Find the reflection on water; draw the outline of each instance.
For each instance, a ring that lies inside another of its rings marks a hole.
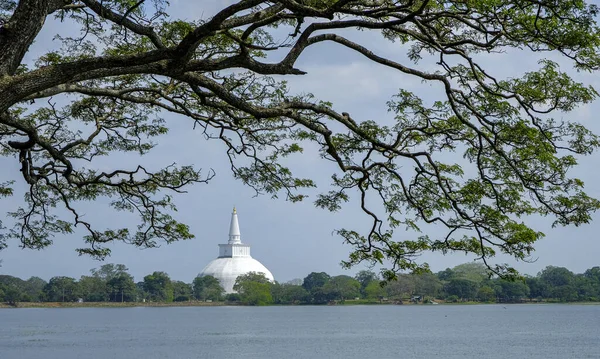
[[[600,306],[568,305],[512,305],[506,307],[491,305],[451,306],[341,306],[253,307],[93,308],[11,309],[0,310],[0,359],[143,358],[371,358],[503,358],[600,358]]]

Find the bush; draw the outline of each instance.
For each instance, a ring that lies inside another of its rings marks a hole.
[[[17,288],[13,286],[12,286],[5,288],[4,299],[9,305],[16,305],[20,300],[22,295],[21,291]]]
[[[241,300],[241,298],[239,294],[237,293],[230,293],[225,296],[225,300],[231,302],[237,302]]]
[[[459,301],[459,297],[456,295],[451,295],[446,298],[446,300],[447,302],[452,303],[457,303]]]
[[[482,286],[478,291],[477,295],[477,299],[482,302],[495,302],[496,299],[495,292],[491,287],[487,286]]]

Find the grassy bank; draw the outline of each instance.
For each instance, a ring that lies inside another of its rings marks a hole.
[[[16,308],[89,308],[108,308],[131,307],[178,307],[201,306],[222,306],[227,304],[224,302],[202,302],[194,301],[192,302],[121,302],[85,302],[81,303],[73,302],[22,302],[17,304]],[[16,306],[11,306],[5,303],[0,303],[0,308],[14,308]],[[231,305],[228,302],[227,305]]]
[[[193,301],[189,302],[95,302],[85,302],[81,303],[73,302],[26,302],[18,303],[16,307],[4,303],[0,303],[0,309],[3,308],[116,308],[139,307],[190,307],[201,306],[203,307],[232,305],[239,306],[244,304],[237,302],[206,302]],[[516,304],[556,304],[579,305],[600,305],[600,302],[553,302],[549,301],[539,302],[501,303],[469,302],[460,302],[452,303],[440,301],[437,304],[446,305],[474,305],[497,304],[507,305]],[[344,306],[361,305],[432,305],[425,303],[414,303],[406,301],[401,304],[397,302],[389,301],[384,302],[364,300],[346,300],[346,301],[320,305],[340,305]],[[280,306],[275,303],[270,306]]]
[[[244,304],[237,302],[208,302],[193,301],[189,302],[84,302],[80,303],[76,302],[21,302],[14,306],[9,305],[5,303],[0,303],[0,308],[109,308],[132,307],[179,307],[202,306],[216,306],[235,305],[239,306]],[[318,305],[394,305],[399,303],[388,301],[383,302],[368,300],[346,300],[341,302],[322,304]],[[414,303],[404,302],[403,305],[423,305]],[[270,304],[273,306],[280,306],[277,304]],[[297,304],[300,305],[308,305],[306,304]]]

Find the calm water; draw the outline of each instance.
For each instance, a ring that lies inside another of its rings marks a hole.
[[[150,358],[345,358],[500,358],[504,359],[523,358],[600,358],[600,306],[558,305],[508,305],[505,310],[502,305],[454,306],[433,306],[257,307],[113,308],[42,309],[0,309],[0,359]]]

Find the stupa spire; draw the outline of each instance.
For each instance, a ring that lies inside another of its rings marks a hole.
[[[274,282],[273,274],[262,264],[251,256],[249,244],[240,243],[240,232],[236,208],[234,207],[231,214],[231,218],[228,243],[219,244],[219,257],[210,262],[202,271],[199,275],[204,276],[209,275],[219,280],[220,283],[226,293],[235,293],[233,288],[238,277],[251,272],[263,273],[269,281]]]
[[[233,210],[230,224],[229,237],[229,244],[237,244],[241,243],[239,226],[236,208],[234,206]]]

